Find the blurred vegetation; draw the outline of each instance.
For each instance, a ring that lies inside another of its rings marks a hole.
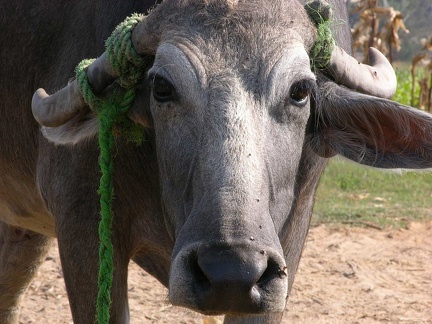
[[[412,97],[412,78],[409,64],[400,64],[400,63],[395,66],[395,68],[398,84],[397,90],[395,94],[392,99],[392,100],[396,101],[405,105],[411,106]],[[414,103],[412,106],[418,107],[419,101],[420,87],[416,86],[414,90]],[[417,79],[421,78],[425,75],[424,71],[417,71]]]
[[[432,172],[385,171],[363,166],[342,158],[336,157],[331,160],[324,173],[317,191],[316,200],[312,222],[313,225],[324,223],[341,223],[382,228],[387,227],[405,227],[410,221],[422,221],[432,219],[432,209],[430,204],[432,196]]]
[[[402,13],[392,7],[386,7],[380,6],[378,0],[356,0],[357,5],[350,10],[354,14],[358,14],[358,21],[352,26],[353,44],[354,53],[360,51],[363,57],[363,61],[367,63],[368,48],[373,47],[378,49],[389,58],[390,63],[394,62],[395,52],[401,49],[400,33],[410,33],[404,23],[404,17]]]
[[[399,33],[401,43],[401,47],[400,51],[394,53],[394,59],[401,61],[411,61],[414,55],[416,55],[422,46],[421,40],[424,38],[428,38],[432,33],[432,0],[377,0],[378,5],[384,7],[392,7],[403,14],[403,20],[404,24],[409,31],[409,33],[403,32]],[[348,0],[348,4],[351,9],[350,24],[353,27],[359,20],[360,13],[355,10],[359,4],[359,0]]]
[[[395,65],[395,59],[403,49],[407,46],[407,42],[402,40],[404,36],[410,35],[409,40],[414,40],[416,44],[415,49],[409,52],[409,57],[402,57],[406,60],[397,62],[411,62],[410,69],[402,64],[397,73],[399,84],[398,92],[393,99],[408,105],[420,108],[427,111],[432,112],[432,26],[430,22],[432,18],[432,2],[426,3],[422,0],[409,2],[401,1],[395,2],[388,0],[350,0],[349,5],[351,15],[350,22],[352,26],[353,44],[354,55],[367,64],[368,47],[375,47],[388,57],[391,64]],[[410,26],[415,27],[410,30],[409,17],[414,17],[417,22]],[[417,23],[424,20],[424,24]]]
[[[411,61],[414,55],[416,55],[422,46],[421,40],[432,35],[432,0],[380,0],[385,4],[387,4],[402,12],[404,16],[404,21],[410,33],[401,35],[401,50],[396,55],[396,60],[407,61]]]

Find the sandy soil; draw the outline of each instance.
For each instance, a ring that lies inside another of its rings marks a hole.
[[[432,223],[412,223],[408,229],[392,230],[379,230],[370,228],[332,227],[321,226],[311,229],[300,266],[283,321],[287,323],[432,323]],[[26,293],[19,323],[48,323],[53,324],[72,323],[63,281],[57,246],[53,246],[45,262]],[[221,323],[221,318],[206,318],[187,310],[174,307],[167,303],[167,290],[133,263],[130,267],[129,291],[131,315],[131,323]]]

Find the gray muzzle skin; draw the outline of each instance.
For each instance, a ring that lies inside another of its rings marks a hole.
[[[258,245],[253,240],[230,244],[223,242],[211,242],[191,244],[182,249],[174,258],[171,268],[169,291],[170,302],[176,305],[190,308],[207,315],[214,315],[227,313],[234,314],[257,314],[283,311],[286,300],[288,284],[285,261],[280,252],[265,246]]]

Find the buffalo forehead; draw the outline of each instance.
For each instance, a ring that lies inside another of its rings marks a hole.
[[[271,57],[280,52],[285,48],[300,44],[308,51],[315,35],[314,30],[301,5],[296,1],[276,1],[272,2],[258,0],[252,1],[185,1],[171,2],[166,11],[168,23],[162,27],[160,42],[174,42],[193,43],[201,50],[204,62],[209,68],[213,68],[217,71],[227,65],[233,68],[239,68],[257,65],[264,61],[269,61]]]

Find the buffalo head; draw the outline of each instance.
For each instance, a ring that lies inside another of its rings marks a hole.
[[[155,9],[133,32],[134,46],[138,53],[149,58],[147,73],[143,77],[142,88],[129,114],[133,121],[151,129],[155,139],[161,187],[161,203],[167,228],[174,242],[169,283],[170,302],[208,314],[222,313],[235,314],[280,313],[284,310],[286,298],[293,281],[310,220],[314,192],[327,157],[341,154],[355,161],[373,166],[419,168],[432,167],[432,117],[388,100],[358,93],[337,84],[325,75],[352,89],[375,95],[389,96],[394,89],[394,75],[380,55],[374,52],[375,68],[362,66],[337,47],[328,71],[314,73],[310,66],[309,52],[315,41],[316,29],[301,4],[296,1],[189,1],[166,1]],[[47,137],[58,143],[77,143],[96,132],[94,119],[87,116],[88,110],[77,90],[74,82],[50,98],[42,89],[35,94],[33,110]],[[96,91],[102,92],[115,77],[106,66],[106,60],[104,54],[87,72]],[[381,66],[389,77],[389,82],[380,81]]]

